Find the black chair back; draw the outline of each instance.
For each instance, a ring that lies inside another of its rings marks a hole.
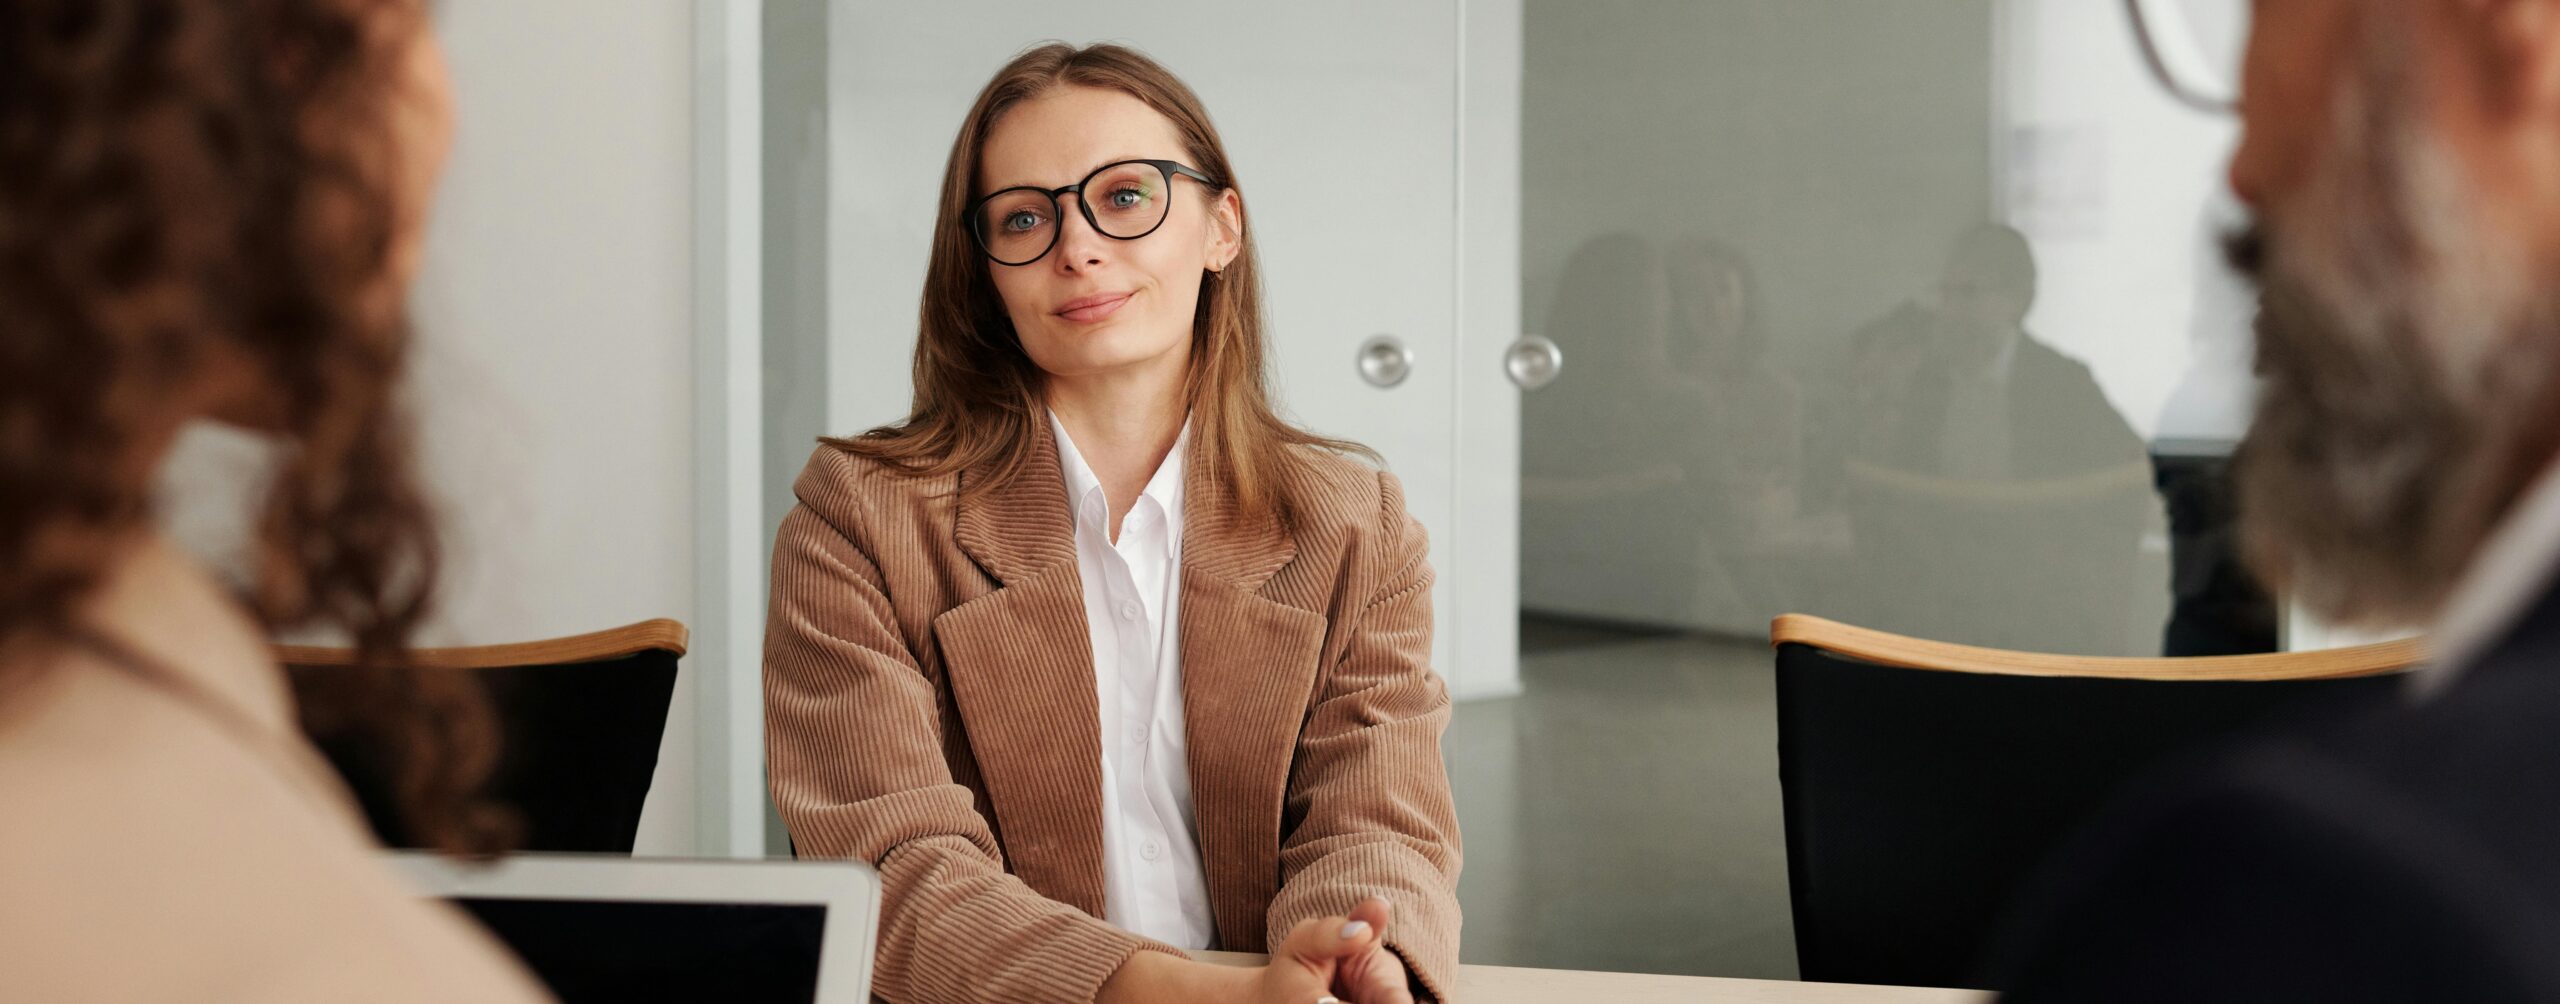
[[[1780,772],[1795,935],[1801,977],[1807,981],[1982,988],[1981,958],[2011,895],[2054,849],[2131,779],[2285,716],[2335,702],[2369,699],[2398,686],[2391,676],[2263,681],[2130,679],[2009,675],[1900,668],[1847,658],[1807,644],[1783,643],[1776,649]]]
[[[572,659],[557,663],[439,666],[431,653],[417,673],[471,673],[484,686],[501,734],[500,756],[485,790],[492,800],[514,809],[523,824],[520,850],[628,854],[633,850],[641,813],[655,770],[683,647],[681,626],[674,626],[675,638],[600,658],[577,659],[576,647],[544,642],[479,650],[504,658],[558,651]],[[375,736],[338,732],[312,734],[315,744],[345,778],[383,844],[396,848],[423,847],[401,815],[392,758]],[[288,672],[305,688],[314,674],[344,670],[342,665],[289,661],[314,650],[286,650]]]

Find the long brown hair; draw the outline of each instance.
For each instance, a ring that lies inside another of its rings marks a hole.
[[[959,485],[964,498],[989,492],[1020,475],[1042,430],[1044,373],[1022,348],[982,255],[961,220],[974,194],[984,139],[996,121],[1014,106],[1063,86],[1105,88],[1134,96],[1165,116],[1181,134],[1190,162],[1214,180],[1207,197],[1240,190],[1221,139],[1196,94],[1170,71],[1134,49],[1105,43],[1079,48],[1052,42],[1027,50],[1008,62],[983,89],[960,127],[947,161],[921,307],[911,414],[905,422],[826,442],[916,476],[933,477],[984,468],[989,476]],[[1280,418],[1269,404],[1258,262],[1247,215],[1247,222],[1239,253],[1220,273],[1202,275],[1205,287],[1195,313],[1187,391],[1195,436],[1240,510],[1248,517],[1289,517],[1291,506],[1285,487],[1306,460],[1299,447],[1376,457],[1360,445],[1313,434]]]
[[[154,462],[167,447],[168,399],[193,384],[217,355],[243,360],[265,380],[286,454],[264,500],[245,602],[271,631],[314,626],[350,636],[362,667],[327,679],[303,703],[309,725],[376,732],[402,754],[401,807],[415,835],[451,850],[489,850],[505,824],[470,797],[494,758],[486,709],[467,678],[404,671],[409,638],[429,610],[439,567],[431,514],[414,475],[410,420],[395,391],[403,376],[410,332],[391,273],[399,150],[390,124],[409,48],[428,24],[421,0],[13,0],[0,6],[0,641],[47,651],[96,635],[79,611],[127,543],[151,526]],[[0,664],[0,684],[47,661]]]

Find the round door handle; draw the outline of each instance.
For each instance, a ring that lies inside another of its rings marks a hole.
[[[1505,351],[1504,366],[1510,378],[1520,389],[1533,391],[1552,383],[1560,374],[1563,358],[1560,348],[1551,340],[1541,335],[1529,334],[1518,339]]]
[[[1381,334],[1366,340],[1359,348],[1356,359],[1359,371],[1363,379],[1371,385],[1382,388],[1391,388],[1403,382],[1411,372],[1413,361],[1412,353],[1401,340],[1392,335]]]

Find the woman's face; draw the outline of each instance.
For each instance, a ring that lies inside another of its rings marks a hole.
[[[985,261],[1022,345],[1036,365],[1052,377],[1075,379],[1159,369],[1178,373],[1187,365],[1193,319],[1207,271],[1223,269],[1241,249],[1241,203],[1231,190],[1213,194],[1193,178],[1172,180],[1167,217],[1155,232],[1134,240],[1118,240],[1096,232],[1070,195],[1061,197],[1053,211],[1059,231],[1055,245],[1041,258],[1016,267]],[[1013,107],[997,120],[984,140],[973,199],[1015,185],[1054,188],[1077,183],[1105,164],[1134,159],[1169,159],[1194,167],[1174,123],[1140,100],[1117,90],[1064,85]]]
[[[396,201],[391,280],[405,288],[416,272],[431,197],[454,143],[454,98],[449,69],[431,26],[422,16],[404,49],[400,87],[392,99],[391,121],[397,168],[391,193]]]
[[[1710,258],[1694,258],[1684,261],[1675,258],[1672,291],[1677,315],[1687,334],[1700,340],[1699,350],[1720,354],[1738,349],[1746,319],[1742,275]]]

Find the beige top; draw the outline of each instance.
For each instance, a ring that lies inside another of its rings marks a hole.
[[[211,577],[165,542],[154,539],[135,549],[86,606],[88,623],[180,677],[197,692],[188,697],[83,649],[55,653],[43,667],[11,666],[0,675],[0,897],[0,1001],[526,1001],[546,996],[505,951],[447,907],[419,898],[381,865],[351,797],[300,735],[286,684],[255,624]]]

